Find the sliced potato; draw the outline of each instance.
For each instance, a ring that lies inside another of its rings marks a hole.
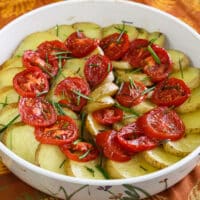
[[[119,82],[130,81],[130,79],[137,81],[141,81],[142,82],[147,86],[151,86],[153,84],[150,79],[147,75],[141,72],[129,71],[130,70],[125,71],[127,70],[115,70],[115,74],[117,78],[118,83]]]
[[[112,97],[108,96],[104,96],[104,97],[97,99],[99,100],[93,101],[87,102],[89,103],[85,106],[84,110],[86,113],[90,113],[95,111],[98,110],[109,107],[113,106],[115,103],[114,99]]]
[[[26,124],[21,123],[17,123],[12,125],[5,131],[3,138],[3,143],[16,154],[22,158],[32,163],[35,163],[35,153],[39,143],[35,138],[34,129],[35,128]]]
[[[188,67],[188,68],[182,71],[183,72],[179,71],[171,74],[170,77],[174,77],[182,80],[187,84],[190,89],[193,89],[199,86],[200,86],[200,69],[192,67]]]
[[[10,58],[5,62],[2,64],[1,68],[3,69],[8,68],[19,67],[23,67],[22,59],[23,58],[19,56],[15,56],[11,58]]]
[[[13,79],[16,74],[24,70],[24,68],[20,67],[14,67],[12,68],[6,68],[0,71],[0,78],[1,76],[0,83],[0,89],[7,86],[12,86],[13,84]]]
[[[58,146],[54,145],[44,144],[40,144],[37,149],[35,153],[35,160],[36,164],[40,166],[41,168],[61,174],[66,174],[64,166],[64,164],[67,160],[66,156],[64,155]]]
[[[68,175],[80,178],[93,179],[105,179],[102,173],[98,170],[96,166],[98,165],[98,159],[86,162],[78,162],[71,160],[67,160],[65,163],[65,168],[67,175]]]
[[[149,35],[149,33],[146,29],[140,28],[136,27],[138,28],[136,28],[138,32],[137,39],[148,39]]]
[[[19,97],[18,93],[14,90],[12,86],[6,86],[8,87],[4,87],[0,89],[0,110],[8,104],[13,103],[17,103],[19,99]]]
[[[0,125],[2,126],[6,125],[12,121],[13,121],[12,124],[15,123],[20,122],[21,120],[20,116],[19,116],[18,105],[17,103],[13,103],[11,104],[10,104],[1,109],[0,114]],[[17,117],[18,115],[19,117]]]
[[[165,42],[166,38],[164,34],[160,32],[151,32],[149,35],[148,40],[151,41],[153,40],[153,43],[161,47],[164,47],[165,46]]]
[[[94,101],[104,96],[112,96],[117,92],[118,88],[119,87],[115,84],[111,82],[109,83],[108,81],[107,83],[101,84],[94,90],[90,93],[89,97],[91,97]]]
[[[131,41],[135,39],[138,35],[138,31],[137,30],[134,26],[125,24],[114,24],[103,28],[102,30],[103,38],[114,33],[121,33],[121,31],[119,29],[123,30],[123,25],[124,27],[124,28],[129,37],[130,42]]]
[[[13,56],[22,56],[25,50],[36,50],[37,46],[43,42],[47,41],[58,40],[60,39],[56,36],[48,32],[36,32],[34,33],[33,33],[29,35],[25,38],[24,39],[17,48],[14,53]]]
[[[112,65],[114,69],[118,69],[125,70],[130,69],[130,70],[134,68],[128,63],[130,62],[124,61],[112,61]]]
[[[176,111],[180,113],[185,113],[192,112],[198,109],[199,107],[200,109],[200,98],[199,100],[200,94],[200,87],[193,89],[191,93],[191,95],[184,103],[177,107],[176,106]]]
[[[178,50],[171,49],[166,51],[168,52],[168,53],[172,61],[173,65],[173,71],[180,71],[181,66],[183,70],[184,69],[188,67],[189,65],[190,67],[190,61],[187,55],[182,52]]]
[[[169,153],[165,151],[164,150],[162,147],[157,147],[157,148],[143,152],[143,155],[146,161],[151,165],[157,168],[161,169],[166,167],[175,163],[181,159],[181,157],[176,156]]]
[[[72,34],[72,33],[76,31],[72,26],[73,25],[57,25],[52,28],[46,31],[48,32],[59,38],[61,41],[65,41],[68,36]]]
[[[176,141],[169,141],[164,144],[163,145],[165,151],[177,156],[181,156],[182,157],[188,155],[190,153],[199,146],[200,146],[200,133],[195,133],[197,134],[187,134],[182,138]]]
[[[85,122],[85,127],[88,132],[93,136],[95,136],[102,131],[106,130],[108,128],[96,122],[91,113],[87,115]]]
[[[200,109],[199,109],[197,110],[196,110],[193,112],[182,114],[180,114],[180,118],[181,118],[184,124],[186,129],[186,133],[200,133],[200,125],[199,121],[200,117]]]
[[[138,153],[134,155],[130,161],[124,162],[118,162],[110,160],[107,160],[105,164],[105,167],[110,177],[115,179],[120,178],[129,178],[139,176],[141,176],[155,171],[158,170],[158,169],[148,164],[140,153]]]
[[[145,114],[143,113],[147,112],[156,107],[156,105],[147,100],[145,100],[140,103],[132,107],[134,110],[135,111],[140,114]]]
[[[115,78],[114,75],[113,71],[109,72],[107,76],[103,81],[101,84],[109,83],[113,82]]]
[[[79,22],[81,23],[76,23],[71,26],[77,31],[83,31],[83,32],[87,37],[92,38],[98,39],[100,40],[102,38],[101,27],[98,25],[94,23],[84,22]]]

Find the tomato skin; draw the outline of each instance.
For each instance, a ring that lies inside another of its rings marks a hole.
[[[24,70],[24,71],[17,73],[13,79],[13,86],[14,88],[20,96],[27,97],[36,97],[42,93],[47,93],[49,90],[49,85],[47,77],[38,67],[31,67],[29,68]]]
[[[156,63],[156,62],[152,56],[150,56],[144,59],[143,69],[144,73],[146,73],[150,77],[153,82],[159,82],[165,79],[169,76],[169,74],[172,70],[172,63],[170,58],[166,50],[165,49],[158,46],[154,44],[151,45],[152,48],[159,58],[161,63],[160,64]]]
[[[165,107],[156,107],[138,118],[137,122],[139,127],[141,128],[145,135],[151,138],[159,139],[161,140],[165,139],[176,140],[182,138],[185,132],[185,128],[184,124],[178,115],[174,110],[170,110],[169,108]]]
[[[130,45],[129,39],[127,34],[125,33],[121,34],[119,33],[115,33],[110,35],[109,35],[101,40],[100,42],[100,46],[103,50],[106,56],[111,60],[117,60],[121,59],[128,50]]]
[[[67,78],[60,82],[57,86],[55,90],[55,95],[61,95],[62,97],[65,96],[66,98],[60,100],[59,103],[60,103],[68,107],[74,111],[77,112],[79,112],[87,102],[87,99],[80,96],[78,96],[77,92],[79,92],[84,95],[86,96],[89,95],[90,91],[89,87],[87,83],[83,78],[79,77],[67,77]]]
[[[97,122],[103,125],[112,125],[114,123],[121,121],[123,118],[123,111],[121,109],[114,107],[108,107],[110,108],[106,108],[99,110],[98,110],[92,113],[92,115]]]
[[[35,135],[36,139],[42,143],[46,144],[61,145],[66,144],[70,144],[75,141],[78,137],[78,128],[74,120],[67,116],[61,115],[63,116],[59,115],[61,116],[57,116],[57,121],[53,124],[49,126],[45,127],[35,127]]]
[[[123,84],[118,92],[116,96],[116,100],[122,105],[126,107],[131,107],[140,103],[145,99],[147,95],[143,95],[143,93],[146,89],[146,87],[142,82],[134,81],[134,86],[130,84],[132,83],[128,82],[121,83]]]
[[[60,146],[61,151],[70,159],[79,162],[87,162],[93,160],[94,160],[98,157],[99,153],[97,149],[91,144],[87,142],[78,142],[77,144],[65,145]],[[86,154],[88,155],[84,156],[81,158],[82,154],[83,155]]]
[[[38,127],[48,126],[56,122],[57,118],[57,116],[56,112],[51,104],[42,97],[32,98],[31,98],[24,97],[20,98],[18,106],[20,115],[23,122],[32,126],[40,126]]]
[[[99,40],[92,39],[85,36],[84,33],[80,32],[74,32],[67,38],[65,42],[66,46],[74,57],[81,58],[86,56],[92,52],[93,50],[97,48],[99,42],[97,41]]]
[[[109,159],[119,162],[125,162],[130,160],[131,158],[131,156],[125,151],[121,147],[119,143],[118,144],[117,136],[117,132],[113,130],[109,130],[99,133],[96,137],[96,144],[100,147],[102,148],[104,156]]]
[[[122,147],[122,148],[131,153],[134,153],[152,149],[156,147],[158,143],[158,141],[154,139],[150,138],[142,133],[142,130],[140,130],[137,124],[137,123],[134,122],[124,127],[118,132],[117,137],[119,143]]]
[[[51,58],[48,54],[47,57],[48,62],[47,64],[46,59],[43,59],[39,53],[35,51],[29,50],[28,50],[24,52],[22,59],[23,65],[28,68],[31,67],[36,66],[38,67],[44,72],[48,75],[48,78],[52,78],[53,77],[57,74],[58,70],[58,61],[55,59],[51,59]]]
[[[160,106],[178,106],[185,102],[189,97],[191,95],[191,91],[189,87],[181,80],[176,78],[169,78],[157,84],[155,89],[152,95],[152,102]]]
[[[107,76],[110,71],[112,71],[112,65],[110,61],[106,56],[101,55],[97,54],[99,55],[94,55],[90,56],[86,63],[85,64],[84,68],[84,72],[86,79],[89,84],[91,88],[95,88],[98,85],[103,82],[103,81]]]

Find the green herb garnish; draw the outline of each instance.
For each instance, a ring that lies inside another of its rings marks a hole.
[[[78,90],[73,90],[73,93],[77,94],[79,98],[80,97],[81,97],[88,100],[92,101],[92,98],[87,96],[83,94]]]
[[[161,60],[160,59],[153,49],[152,49],[151,45],[148,45],[147,49],[150,53],[154,59],[157,64],[161,64]]]
[[[59,34],[59,26],[57,24],[55,28],[56,30],[56,35],[58,38]]]
[[[42,92],[38,92],[36,95],[36,97],[38,97],[44,94],[48,93],[48,91],[44,91]]]
[[[80,138],[76,140],[72,143],[75,145],[82,141],[82,139],[81,140]]]
[[[0,129],[0,133],[1,133],[11,125],[21,116],[19,114],[17,115],[12,119],[5,125],[2,125],[4,126]]]
[[[59,103],[53,101],[51,102],[55,109],[57,110],[58,114],[62,115],[66,115],[66,114],[62,107]]]
[[[109,61],[107,71],[109,73],[111,69],[111,63]]]
[[[88,157],[86,156],[90,153],[91,149],[88,149],[85,153],[79,156],[79,159],[84,159],[82,158]]]
[[[86,166],[84,166],[88,172],[90,172],[94,178],[94,173],[95,173],[94,169],[90,168]]]
[[[2,106],[3,109],[7,104],[8,106],[8,97],[6,95],[4,102],[2,102],[0,103]]]
[[[124,33],[128,33],[127,32],[125,29],[125,24],[124,22],[122,28],[118,27],[113,27],[116,29],[120,32],[120,34],[116,41],[118,43],[122,42],[121,41],[121,39]]]
[[[66,160],[65,158],[59,166],[59,168],[62,168],[66,161]]]
[[[125,107],[117,103],[115,103],[114,106],[121,109],[122,110],[128,113],[131,113],[136,116],[139,116],[139,113],[138,113],[132,109],[130,108]]]
[[[95,169],[97,169],[101,172],[105,179],[110,179],[108,173],[99,165],[94,166],[97,168]]]
[[[181,74],[181,78],[184,79],[183,69],[182,64],[180,58],[179,60],[179,67]]]
[[[148,88],[142,92],[142,95],[144,95],[154,90],[155,88],[155,86],[151,86],[153,87]]]
[[[134,81],[135,80],[132,80],[129,76],[129,81],[131,88],[132,89],[136,89],[137,90],[138,89]]]
[[[84,138],[84,134],[85,122],[86,116],[87,116],[85,112],[82,112],[80,118],[81,116],[81,128],[80,132],[81,134],[81,138]]]

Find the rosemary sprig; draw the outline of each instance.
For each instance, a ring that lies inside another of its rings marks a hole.
[[[152,48],[150,44],[149,46],[148,44],[147,49],[150,53],[154,59],[157,64],[161,64],[161,60],[160,59],[153,49]]]
[[[72,143],[75,145],[82,141],[83,140],[79,138]]]
[[[41,91],[43,92],[38,92],[36,95],[36,97],[38,97],[44,94],[47,94],[49,92],[47,91]]]
[[[66,114],[63,109],[61,105],[57,102],[51,101],[53,102],[51,102],[54,107],[60,115],[66,115]]]
[[[58,38],[59,34],[59,26],[57,24],[55,28],[56,30],[56,35]]]
[[[127,32],[125,29],[125,24],[124,22],[122,28],[118,27],[115,26],[114,28],[120,32],[120,34],[116,41],[118,43],[122,42],[120,41],[124,33],[128,33]]]
[[[139,116],[139,113],[138,113],[132,109],[130,108],[125,107],[117,103],[115,103],[114,106],[121,109],[122,110],[128,113],[130,113],[136,116]]]
[[[73,94],[74,93],[79,96],[85,99],[92,101],[92,98],[83,94],[78,90],[73,90]]]
[[[148,88],[142,92],[142,95],[144,95],[154,90],[155,88],[155,86],[151,86],[153,87]]]
[[[65,158],[59,166],[59,168],[62,168],[66,161],[66,160]]]
[[[80,118],[81,116],[81,129],[80,130],[81,138],[84,138],[84,134],[85,124],[86,115],[87,116],[85,112],[82,112]]]
[[[94,166],[96,167],[96,169],[100,171],[104,177],[106,179],[110,179],[108,173],[99,165]]]
[[[12,119],[5,125],[0,129],[0,133],[1,133],[11,125],[20,117],[20,114],[17,115]]]
[[[54,52],[53,55],[60,56],[58,55],[62,55],[65,54],[63,55],[71,53],[70,51],[61,51],[59,52]]]
[[[138,89],[133,79],[132,80],[130,76],[129,78],[129,82],[131,87],[131,89],[136,89],[137,90]]]
[[[88,157],[86,156],[90,153],[91,149],[88,149],[85,153],[79,156],[79,159],[84,159],[82,158]]]
[[[92,174],[93,178],[95,173],[94,169],[90,168],[86,166],[84,166],[88,172],[90,172]]]
[[[179,67],[181,74],[181,78],[184,79],[183,69],[182,64],[180,58],[179,60]]]
[[[2,102],[0,103],[2,106],[3,109],[7,104],[8,106],[8,97],[6,95],[4,102]]]

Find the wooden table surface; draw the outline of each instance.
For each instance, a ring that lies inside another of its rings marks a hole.
[[[24,183],[20,180],[7,169],[0,161],[0,199],[3,200],[56,200],[56,198],[51,197],[36,190]],[[179,18],[194,28],[198,32],[200,33],[200,0],[134,0],[137,2],[149,5],[155,7],[159,9],[167,12]],[[200,200],[200,163],[192,172],[181,181],[172,187],[165,191],[152,197],[151,200]],[[1,28],[8,23],[17,17],[35,8],[48,4],[60,1],[58,0],[0,0],[0,28]],[[110,197],[110,199],[119,199],[116,197]]]

